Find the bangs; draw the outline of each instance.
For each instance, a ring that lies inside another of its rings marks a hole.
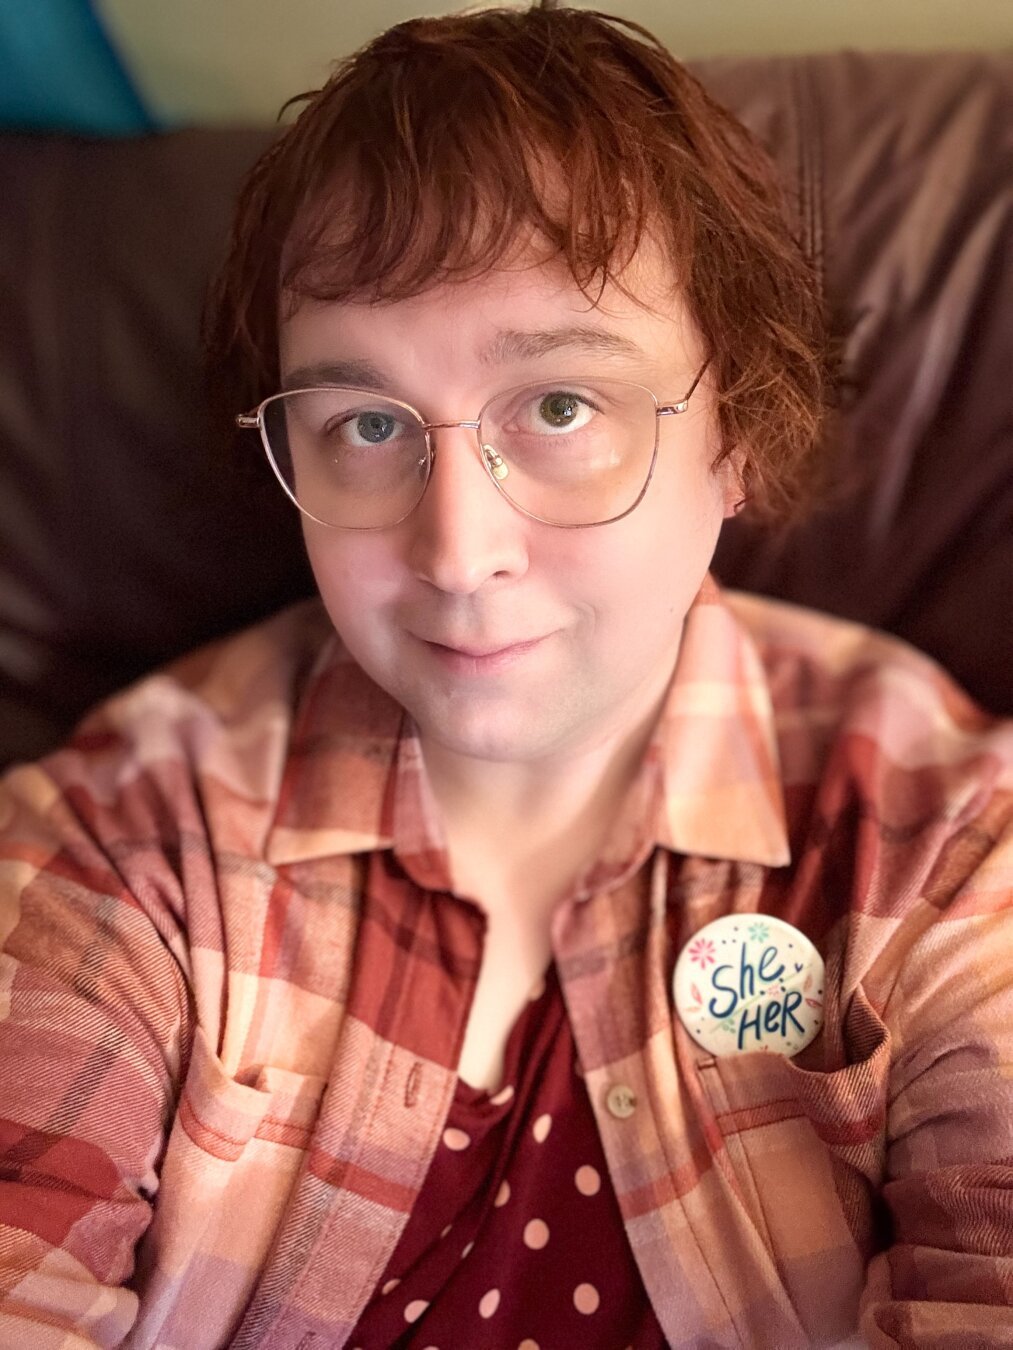
[[[346,99],[334,89],[334,117],[322,131],[313,171],[288,232],[282,260],[281,288],[292,305],[302,299],[388,301],[408,298],[444,281],[469,279],[511,262],[533,245],[543,260],[559,259],[591,298],[617,277],[635,254],[649,225],[662,227],[667,256],[685,258],[691,244],[686,214],[671,207],[678,157],[654,154],[664,110],[644,106],[642,86],[630,90],[630,76],[609,52],[546,51],[537,44],[495,43],[494,33],[453,41],[442,20],[439,44],[427,42],[425,20],[396,30],[379,41],[372,70],[349,77]],[[612,79],[589,81],[586,72],[599,67],[609,57]],[[488,24],[516,24],[516,13],[484,15]]]
[[[622,278],[646,238],[661,249],[701,336],[715,389],[723,455],[741,452],[744,484],[756,510],[786,517],[803,506],[819,479],[818,438],[829,399],[831,364],[819,278],[793,237],[773,165],[757,142],[648,31],[629,19],[566,8],[496,9],[410,21],[391,29],[336,66],[324,89],[294,99],[301,112],[254,165],[240,192],[226,259],[207,300],[204,331],[212,398],[223,413],[251,407],[277,390],[279,319],[305,301],[386,303],[411,298],[440,283],[473,279],[494,268],[537,262],[562,264],[594,305],[608,283],[631,295]]]

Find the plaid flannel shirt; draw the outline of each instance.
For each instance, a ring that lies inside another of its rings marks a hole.
[[[316,1350],[343,1345],[396,1244],[441,1136],[481,954],[431,895],[448,884],[447,863],[412,724],[347,656],[316,600],[178,662],[101,706],[60,753],[10,772],[0,790],[0,1345],[46,1350],[99,1346]],[[553,952],[609,1171],[646,1290],[672,1347],[959,1346],[1013,1344],[1013,846],[1013,749],[1009,727],[986,718],[925,658],[882,634],[766,600],[723,593],[708,579],[688,616],[676,674],[640,776],[608,847],[554,915]],[[670,980],[675,955],[701,925],[729,912],[777,914],[809,934],[827,961],[824,1031],[794,1061],[757,1053],[717,1059],[697,1047],[673,1015]],[[614,1115],[607,1104],[615,1084],[631,1090],[633,1114]]]

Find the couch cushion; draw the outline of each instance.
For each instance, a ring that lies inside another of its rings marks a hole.
[[[843,53],[766,64],[715,62],[706,72],[714,93],[742,112],[793,174],[795,210],[806,246],[821,265],[838,332],[846,334],[842,455],[849,491],[837,505],[783,538],[765,536],[739,520],[724,532],[715,568],[725,581],[890,629],[942,660],[978,699],[997,712],[1013,713],[1013,324],[1013,54],[870,55]]]
[[[206,279],[220,251],[238,178],[267,140],[268,132],[189,132],[120,142],[24,136],[0,138],[0,352],[0,724],[4,757],[32,755],[54,741],[93,701],[183,650],[259,617],[310,586],[295,519],[251,442],[240,480],[203,418],[197,330]]]

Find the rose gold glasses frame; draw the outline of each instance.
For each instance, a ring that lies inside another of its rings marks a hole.
[[[238,429],[257,429],[269,461],[286,494],[302,514],[328,528],[365,531],[391,528],[408,518],[421,502],[431,478],[436,455],[430,432],[435,430],[459,428],[475,430],[480,458],[496,489],[516,510],[528,518],[561,529],[585,529],[613,523],[631,514],[643,499],[653,478],[659,443],[659,418],[683,414],[687,411],[689,402],[709,364],[709,359],[700,369],[684,397],[676,402],[661,403],[651,389],[635,382],[609,378],[606,382],[642,390],[649,395],[655,406],[655,436],[650,466],[641,490],[634,502],[622,512],[605,520],[575,524],[552,521],[528,511],[514,500],[496,477],[494,461],[498,456],[493,448],[483,445],[479,432],[483,416],[490,405],[502,398],[542,382],[528,382],[499,392],[486,401],[476,418],[453,421],[426,422],[416,408],[401,400],[378,394],[376,390],[359,390],[354,386],[324,385],[288,390],[269,396],[249,412],[236,415],[235,424]],[[295,394],[323,391],[329,388],[340,388],[381,397],[388,403],[404,409],[415,418],[424,434],[427,453],[426,475],[419,495],[410,508],[395,520],[381,525],[359,526],[339,526],[316,517],[297,500],[284,477],[269,444],[264,417],[265,409],[273,403]],[[550,382],[564,388],[570,382],[576,385],[595,382],[577,377],[567,376]]]

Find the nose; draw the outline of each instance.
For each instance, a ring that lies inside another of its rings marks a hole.
[[[481,460],[475,430],[462,428],[443,428],[433,432],[434,457],[430,478],[421,501],[404,523],[409,535],[409,564],[416,575],[445,593],[464,595],[474,593],[491,580],[502,581],[522,576],[528,567],[527,528],[530,523],[497,489]]]

